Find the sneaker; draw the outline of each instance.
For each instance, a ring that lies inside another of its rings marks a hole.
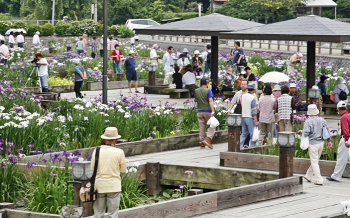
[[[199,142],[200,145],[200,149],[204,149],[205,148],[205,144],[203,142]]]
[[[330,181],[339,182],[339,181],[334,179],[331,177],[329,177],[325,178]]]
[[[249,145],[244,145],[243,148],[249,148]]]

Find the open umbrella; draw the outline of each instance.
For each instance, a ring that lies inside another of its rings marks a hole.
[[[288,82],[290,79],[290,77],[283,73],[274,71],[273,72],[269,72],[263,75],[259,80],[259,82],[269,82],[273,83]]]
[[[25,35],[27,33],[26,30],[22,29],[23,28],[15,29],[11,28],[13,29],[8,29],[5,34],[5,35],[9,35],[11,31],[12,32],[17,33],[18,31],[18,33],[22,31]]]

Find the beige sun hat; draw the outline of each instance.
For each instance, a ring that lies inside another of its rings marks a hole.
[[[131,54],[135,54],[134,50],[130,50],[129,52],[129,56]]]
[[[34,34],[39,35],[40,35],[40,32],[38,31]]]
[[[318,115],[319,114],[319,110],[318,110],[316,105],[315,104],[311,104],[308,106],[307,115],[312,116]]]
[[[115,127],[107,127],[105,130],[104,134],[102,135],[101,136],[102,139],[118,139],[122,137],[118,134],[118,129]]]
[[[200,54],[199,50],[195,50],[194,52],[195,56],[196,54]]]
[[[78,59],[73,59],[72,63],[73,62],[75,64],[80,64],[80,60]]]
[[[274,91],[280,91],[281,89],[279,85],[274,85],[273,90]]]
[[[297,87],[295,83],[290,83],[290,88],[296,88]]]
[[[158,48],[158,45],[157,44],[153,44],[152,48],[153,47],[154,48]]]

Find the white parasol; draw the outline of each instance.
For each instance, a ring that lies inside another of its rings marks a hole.
[[[283,73],[274,71],[273,72],[269,72],[263,75],[259,80],[259,82],[265,82],[263,83],[269,82],[273,83],[288,82],[290,79],[290,77]]]

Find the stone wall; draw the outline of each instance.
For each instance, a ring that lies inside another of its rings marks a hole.
[[[117,89],[128,88],[128,81],[112,81],[108,82],[108,88],[106,89],[110,90]],[[102,90],[102,82],[88,82],[87,85],[87,90],[89,91],[93,91]],[[141,87],[148,85],[148,80],[139,80],[138,82],[138,86]],[[159,78],[155,80],[156,84],[157,85],[162,85],[164,80],[163,78]],[[133,88],[133,84],[132,82],[132,86]]]

